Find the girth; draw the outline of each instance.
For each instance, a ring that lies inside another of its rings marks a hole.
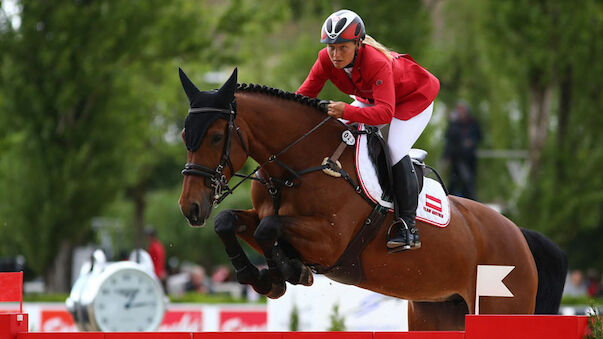
[[[355,285],[366,280],[361,263],[361,255],[368,244],[374,239],[387,215],[388,209],[376,203],[372,211],[352,240],[348,245],[341,256],[333,266],[327,267],[319,265],[310,265],[313,272],[319,274],[323,274],[334,280],[344,284]]]

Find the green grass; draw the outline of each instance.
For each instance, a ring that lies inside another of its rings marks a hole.
[[[186,293],[179,297],[169,296],[170,303],[205,303],[209,304],[232,303],[249,303],[246,299],[240,298],[237,299],[225,294],[218,294],[210,295],[191,292],[192,293]],[[64,302],[68,298],[69,294],[54,293],[52,294],[27,294],[23,296],[23,302]],[[266,303],[266,298],[261,298],[257,303],[261,304]]]
[[[593,304],[598,305],[603,305],[603,298],[601,297],[593,298],[586,296],[563,296],[561,304],[566,306],[583,305],[589,305]]]
[[[64,293],[65,294],[59,293],[51,293],[47,294],[27,294],[23,295],[23,302],[65,302],[69,295],[70,294]]]
[[[207,303],[211,304],[224,303],[248,303],[248,301],[242,298],[238,299],[232,298],[231,296],[224,294],[209,295],[190,292],[180,297],[170,296],[169,298],[171,303]],[[69,294],[53,293],[51,294],[27,294],[23,296],[23,302],[65,302]],[[562,305],[570,306],[577,305],[589,305],[594,304],[599,305],[603,305],[603,298],[592,298],[585,296],[580,297],[566,296],[562,298]],[[266,303],[266,298],[262,298],[256,303]]]
[[[180,297],[170,296],[169,298],[171,303],[216,303],[251,303],[243,298],[233,298],[232,296],[225,294],[216,294],[212,295],[189,292]],[[266,303],[266,297],[260,299],[257,303]]]

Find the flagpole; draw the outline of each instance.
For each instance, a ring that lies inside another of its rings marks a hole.
[[[479,300],[480,300],[479,296],[479,292],[478,288],[476,288],[476,292],[475,307],[475,314],[478,315],[479,315]]]
[[[20,305],[20,313],[23,313],[23,292],[23,271],[20,271],[19,277],[20,281],[19,295]]]

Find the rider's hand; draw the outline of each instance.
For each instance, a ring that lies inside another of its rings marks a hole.
[[[338,102],[331,101],[328,106],[328,115],[329,115],[335,118],[343,118],[343,115],[345,107],[345,103],[343,102],[338,101]]]

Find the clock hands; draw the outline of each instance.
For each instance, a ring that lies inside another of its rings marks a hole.
[[[153,302],[140,302],[129,305],[131,308],[140,307],[148,306],[150,305],[154,306],[156,304]]]
[[[117,293],[122,295],[126,297],[127,298],[127,302],[125,303],[124,308],[128,309],[131,307],[134,300],[139,291],[139,289],[119,289],[121,290],[117,290]]]
[[[118,294],[122,295],[127,298],[127,302],[124,304],[124,308],[127,309],[152,305],[156,304],[155,303],[151,301],[139,302],[134,303],[134,301],[140,289],[120,289],[116,291]]]

